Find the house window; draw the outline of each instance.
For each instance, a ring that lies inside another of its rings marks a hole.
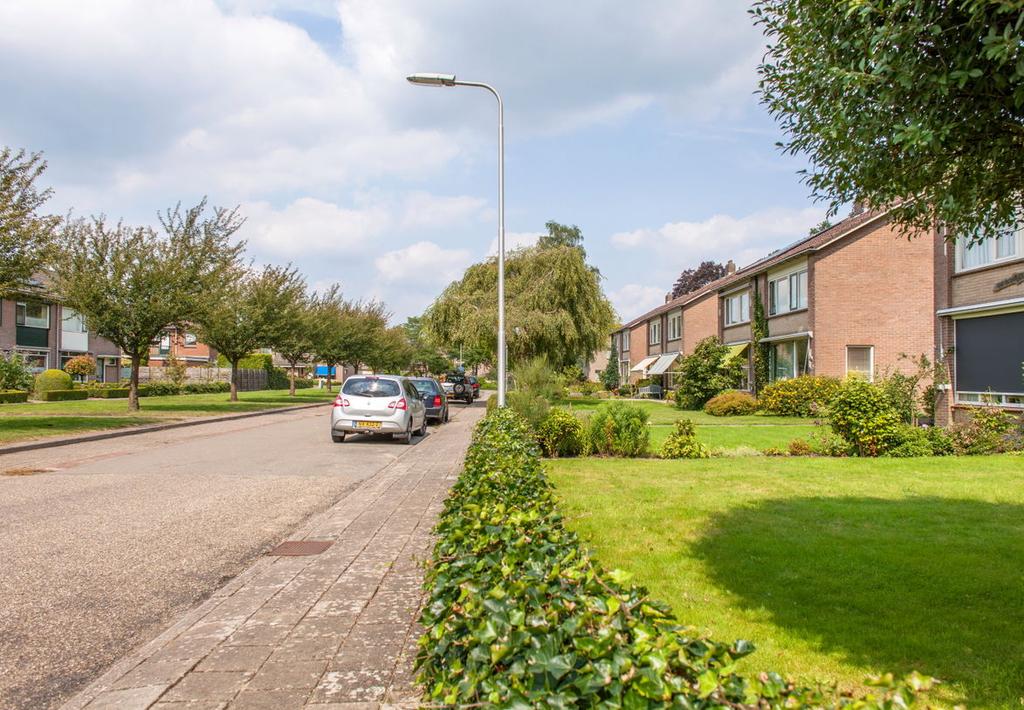
[[[87,331],[84,320],[81,314],[71,309],[63,308],[62,329],[64,333],[86,333]]]
[[[160,335],[159,348],[159,354],[168,354],[170,350],[171,337],[169,333],[164,333]]]
[[[744,292],[725,298],[725,324],[728,326],[749,322],[749,292]]]
[[[679,313],[669,317],[668,322],[668,340],[675,340],[681,338],[682,324],[682,317],[681,313]]]
[[[186,332],[184,335],[184,345],[187,347],[195,347],[197,344],[197,337],[195,333]]]
[[[649,330],[649,344],[652,345],[660,344],[661,340],[660,325],[660,321],[649,322],[648,328]]]
[[[18,351],[21,355],[26,366],[34,373],[40,373],[48,368],[48,353],[43,351]]]
[[[49,305],[37,302],[18,302],[16,305],[16,325],[26,327],[45,329],[49,329]]]
[[[803,270],[769,281],[769,315],[775,315],[807,308],[807,269]]]
[[[873,381],[873,346],[847,346],[847,358],[846,371],[847,375],[852,375],[863,378],[869,381]]]
[[[969,404],[1020,407],[1024,402],[1024,383],[1022,379],[1021,364],[1024,359],[1024,311],[987,316],[964,318],[955,321],[955,347],[953,356],[955,361],[956,402]]]
[[[794,378],[807,373],[808,343],[807,339],[802,339],[773,344],[770,353],[770,381],[775,381]]]
[[[622,335],[622,352],[628,352],[630,348],[630,331],[626,330]]]
[[[978,268],[1003,261],[1013,260],[1024,256],[1024,228],[1014,227],[987,236],[968,245],[965,241],[959,241],[957,245],[957,271],[962,271]]]

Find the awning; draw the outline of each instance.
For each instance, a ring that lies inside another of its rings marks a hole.
[[[655,357],[649,357],[642,360],[630,369],[631,372],[642,372],[658,359],[656,355]]]
[[[749,347],[749,342],[730,345],[729,348],[729,353],[726,360],[731,360],[744,355]]]
[[[678,357],[680,353],[677,352],[660,356],[655,364],[649,368],[649,375],[660,375],[667,371],[668,369]]]
[[[807,331],[779,335],[763,338],[759,342],[763,343],[778,342],[808,338],[813,337],[813,332],[808,331]]]

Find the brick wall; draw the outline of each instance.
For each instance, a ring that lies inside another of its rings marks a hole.
[[[874,345],[874,364],[876,373],[894,369],[912,370],[913,366],[899,359],[900,352],[915,356],[920,354],[935,355],[935,285],[934,252],[936,235],[928,233],[909,240],[896,232],[886,221],[864,228],[863,232],[825,249],[814,257],[813,303],[814,317],[812,326],[815,373],[842,377],[846,372],[846,345]]]
[[[697,343],[709,336],[719,336],[719,298],[716,293],[709,293],[708,295],[683,307],[683,326],[682,351],[684,355],[692,353]]]
[[[985,268],[954,276],[952,280],[951,296],[949,305],[953,307],[978,304],[1015,298],[1024,297],[1024,283],[1008,286],[998,291],[994,290],[996,284],[1007,277],[1024,271],[1024,261],[1017,261],[1006,264]]]

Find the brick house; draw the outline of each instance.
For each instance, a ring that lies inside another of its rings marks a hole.
[[[80,313],[52,301],[43,290],[0,300],[0,352],[16,352],[22,355],[35,373],[48,369],[61,369],[68,360],[79,355],[90,355],[98,365],[93,379],[102,382],[118,382],[120,373],[120,350],[112,342],[88,332]]]
[[[195,367],[215,364],[217,360],[217,351],[210,346],[200,342],[195,333],[187,329],[172,326],[165,329],[151,345],[149,355],[149,365],[155,367],[165,366],[171,357],[175,357],[188,366]]]
[[[936,415],[940,423],[962,420],[970,407],[984,405],[1018,410],[1024,406],[1024,230],[1007,230],[968,248],[961,240],[946,246],[948,257],[937,267],[936,274],[940,345],[949,379],[949,386],[940,392]]]
[[[941,347],[935,312],[941,301],[936,272],[945,265],[944,242],[936,231],[908,238],[892,226],[885,211],[858,211],[838,224],[793,243],[738,271],[730,261],[726,276],[693,293],[669,301],[631,321],[613,336],[621,339],[627,327],[633,344],[628,359],[630,382],[654,374],[667,375],[665,385],[672,386],[671,370],[679,354],[689,354],[700,340],[713,335],[732,348],[732,355],[745,363],[745,385],[750,387],[753,361],[752,326],[756,302],[760,300],[767,320],[767,336],[760,341],[769,345],[770,380],[784,379],[810,373],[842,377],[855,372],[872,379],[877,374],[914,368],[902,355],[935,357]]]

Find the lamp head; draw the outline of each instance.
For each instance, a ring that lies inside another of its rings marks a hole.
[[[456,78],[454,74],[427,73],[417,73],[408,76],[407,80],[411,83],[419,85],[432,86],[454,86]]]

